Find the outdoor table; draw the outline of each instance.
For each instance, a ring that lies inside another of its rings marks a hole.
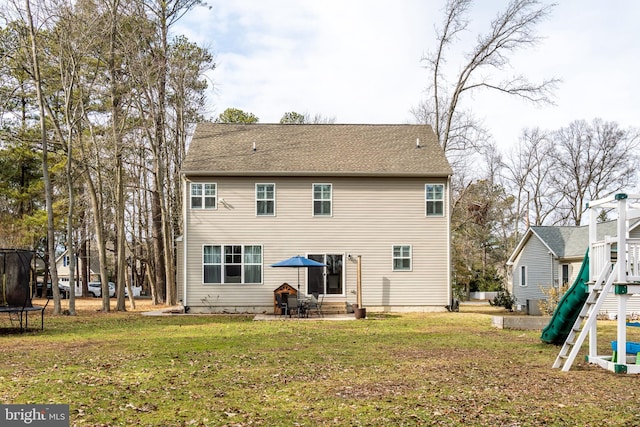
[[[308,308],[310,300],[310,298],[308,297],[299,297],[298,300],[298,304],[297,311],[298,317],[308,317]]]

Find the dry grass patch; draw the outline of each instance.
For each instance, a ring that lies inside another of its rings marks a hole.
[[[579,361],[568,374],[550,368],[559,348],[540,343],[539,332],[499,330],[491,327],[491,315],[501,311],[494,308],[475,307],[455,313],[389,315],[376,320],[344,322],[254,322],[250,316],[142,316],[139,312],[100,313],[90,304],[75,317],[47,315],[44,332],[34,331],[21,335],[3,335],[0,331],[0,354],[5,363],[0,366],[0,401],[8,403],[67,403],[71,406],[73,426],[284,426],[477,425],[481,426],[598,425],[640,425],[640,404],[636,390],[637,376],[616,375]],[[602,349],[606,351],[609,339],[615,338],[615,323],[603,322]]]

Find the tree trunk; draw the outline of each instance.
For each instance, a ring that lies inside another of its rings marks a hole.
[[[101,281],[108,284],[106,252],[106,248],[104,236],[102,208],[97,195],[96,190],[88,170],[84,170],[83,173],[90,198],[91,205],[94,217],[95,235],[98,254]],[[102,311],[107,312],[111,310],[107,293],[106,303],[103,295]]]
[[[90,279],[89,277],[90,263],[90,256],[88,252],[88,245],[87,232],[86,225],[84,220],[85,216],[84,212],[81,212],[81,227],[80,244],[78,250],[79,258],[81,261],[81,273],[80,271],[82,286],[82,295],[87,297],[88,293],[88,283]]]
[[[121,100],[119,70],[116,60],[116,48],[118,32],[117,23],[119,1],[113,4],[113,13],[110,30],[109,55],[108,64],[110,79],[111,123],[112,136],[115,146],[116,191],[115,214],[116,240],[116,272],[117,298],[116,311],[125,311],[124,287],[125,283],[125,270],[126,263],[125,259],[124,190],[123,142],[122,132],[120,128],[123,118],[121,112]],[[108,281],[104,279],[102,283],[103,301],[108,301]]]
[[[61,310],[60,293],[58,285],[58,276],[56,263],[55,242],[55,234],[53,210],[53,193],[51,180],[49,175],[48,162],[48,147],[44,101],[42,92],[41,79],[37,50],[36,37],[30,5],[30,0],[25,0],[26,12],[31,45],[31,52],[33,64],[33,76],[35,85],[40,118],[40,134],[42,149],[42,155],[43,177],[45,192],[47,219],[47,246],[49,266],[49,270],[51,277],[54,302],[54,314],[60,314]],[[43,288],[46,292],[47,283],[43,283]]]
[[[153,286],[155,290],[154,297],[154,304],[166,303],[166,285],[165,254],[163,246],[164,239],[162,225],[162,215],[160,205],[160,196],[156,188],[152,193],[152,225],[153,259],[154,271],[153,270],[154,281]]]

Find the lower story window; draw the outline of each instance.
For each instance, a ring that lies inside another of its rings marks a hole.
[[[207,284],[240,283],[240,284],[255,283],[262,283],[262,246],[258,245],[205,245],[203,248],[203,282]]]
[[[569,265],[567,264],[562,264],[562,281],[561,285],[563,285],[568,284],[569,280]]]
[[[407,271],[411,270],[411,245],[397,245],[393,247],[393,271]]]
[[[527,270],[526,266],[520,266],[520,286],[527,286]]]

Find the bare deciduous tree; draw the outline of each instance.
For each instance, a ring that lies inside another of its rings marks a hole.
[[[279,122],[281,124],[334,124],[337,119],[334,117],[326,117],[322,115],[317,113],[312,116],[308,112],[303,114],[293,111],[284,113],[282,117]]]
[[[551,179],[554,169],[553,153],[554,148],[548,133],[538,128],[523,130],[519,141],[508,154],[503,170],[503,178],[506,186],[515,198],[514,214],[518,222],[513,226],[517,241],[520,233],[531,225],[543,225],[548,217],[554,212],[560,201],[560,197],[554,193],[551,187]]]
[[[154,61],[150,64],[154,77],[143,90],[150,107],[148,112],[153,114],[154,131],[149,138],[154,167],[153,173],[152,206],[152,223],[154,248],[156,299],[169,304],[176,304],[175,257],[173,245],[174,238],[170,211],[166,201],[165,189],[168,179],[167,155],[168,151],[166,126],[167,120],[167,88],[169,76],[169,42],[168,35],[171,27],[191,9],[201,4],[202,0],[140,0],[140,4],[147,14],[148,18],[154,25],[155,37],[149,39],[150,43],[148,47]]]
[[[566,225],[581,225],[582,215],[586,211],[585,203],[590,200],[596,200],[613,193],[625,190],[637,182],[638,149],[640,148],[640,137],[637,131],[632,129],[621,129],[617,123],[596,119],[589,123],[583,120],[573,122],[569,125],[553,133],[552,137],[556,155],[556,167],[557,173],[553,174],[551,184],[554,191],[562,197],[562,203],[558,210],[560,221]]]
[[[479,122],[467,111],[460,109],[461,101],[466,94],[478,89],[487,89],[519,97],[534,103],[551,103],[551,94],[558,82],[556,78],[545,79],[538,83],[532,82],[521,74],[498,80],[498,76],[507,69],[510,63],[510,56],[516,51],[533,46],[541,40],[535,31],[537,25],[550,14],[553,5],[545,5],[537,0],[511,0],[505,10],[499,13],[491,23],[488,32],[478,36],[477,43],[466,55],[456,76],[446,78],[445,64],[448,59],[448,51],[457,40],[460,35],[468,29],[469,21],[468,15],[473,0],[448,0],[444,9],[444,20],[442,26],[436,30],[438,44],[436,50],[422,58],[431,75],[431,81],[428,87],[428,98],[413,112],[417,119],[432,125],[445,152],[462,151],[472,148],[477,148],[487,141],[486,133]]]
[[[49,172],[48,158],[49,146],[45,114],[45,99],[42,87],[42,78],[40,66],[40,49],[38,41],[37,32],[32,13],[30,0],[25,0],[25,14],[30,43],[31,63],[31,76],[35,85],[39,116],[41,145],[42,145],[42,155],[43,177],[45,192],[47,219],[47,236],[49,271],[51,276],[53,297],[54,297],[54,313],[59,315],[61,311],[60,294],[58,283],[58,275],[56,263],[55,240],[55,230],[53,210],[53,188]],[[46,290],[46,284],[42,287]]]

